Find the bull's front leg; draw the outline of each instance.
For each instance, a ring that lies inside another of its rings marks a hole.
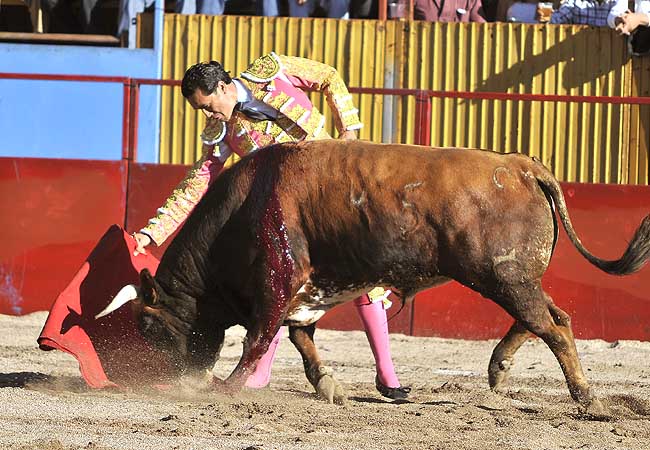
[[[275,190],[268,191],[269,185],[259,186],[254,185],[252,190],[260,193],[257,200],[266,202],[260,205],[263,209],[257,223],[255,253],[257,257],[255,265],[252,269],[252,292],[256,292],[252,305],[252,315],[248,320],[247,334],[242,356],[237,366],[224,382],[230,392],[240,391],[247,379],[253,372],[258,362],[267,351],[275,335],[286,318],[289,303],[292,297],[293,287],[303,285],[294,278],[296,269],[295,253],[291,247],[288,235],[289,228],[285,222],[278,194]],[[255,178],[256,182],[261,180],[270,181],[263,178]]]
[[[216,387],[224,392],[235,393],[241,390],[249,376],[254,372],[258,362],[268,350],[270,345],[279,329],[282,324],[282,320],[266,320],[260,321],[262,326],[255,326],[249,329],[244,342],[242,355],[236,367],[226,380],[222,381],[215,378],[214,382]]]
[[[204,378],[208,380],[212,378],[212,370],[216,362],[219,358],[225,337],[225,328],[218,326],[209,330],[205,329],[193,333],[188,343],[188,349],[189,355],[186,373],[191,376],[200,378]]]
[[[221,390],[231,393],[240,391],[248,378],[254,371],[258,362],[267,351],[276,334],[286,318],[290,288],[288,283],[281,285],[270,273],[257,292],[265,293],[254,300],[254,310],[247,326],[247,332],[240,361],[226,380],[221,383]],[[215,384],[219,384],[217,379]],[[280,284],[281,289],[277,288]]]
[[[313,338],[315,330],[315,323],[304,327],[290,326],[290,340],[301,354],[303,361],[305,373],[308,379],[315,389],[317,393],[321,398],[326,399],[329,403],[344,404],[346,399],[343,388],[333,376],[332,370],[323,365],[318,354]]]

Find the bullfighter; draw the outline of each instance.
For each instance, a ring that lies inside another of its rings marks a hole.
[[[270,53],[257,59],[237,78],[232,78],[219,62],[212,61],[195,64],[186,71],[182,83],[182,94],[194,109],[202,111],[208,119],[201,135],[203,143],[203,154],[146,226],[133,235],[138,244],[137,252],[145,252],[144,247],[152,243],[160,245],[182,224],[219,173],[236,163],[241,157],[271,144],[309,140],[332,139],[325,128],[325,118],[311,102],[305,90],[321,91],[326,97],[340,139],[356,140],[356,131],[362,127],[358,112],[345,84],[335,68],[313,60]],[[410,389],[401,385],[395,372],[390,353],[387,319],[385,310],[390,304],[384,289],[373,289],[370,295],[362,295],[355,300],[356,309],[363,323],[376,363],[377,372],[375,380],[376,388],[383,396],[394,399],[406,398]],[[259,361],[256,369],[246,382],[247,387],[263,387],[269,383],[272,362],[283,328],[276,335],[265,356]]]

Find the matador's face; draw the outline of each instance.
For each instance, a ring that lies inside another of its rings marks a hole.
[[[197,89],[187,100],[195,110],[200,110],[209,118],[214,118],[226,122],[230,120],[237,102],[237,94],[235,85],[232,82],[228,84],[222,81],[219,81],[213,92],[209,94],[204,93],[201,89]]]

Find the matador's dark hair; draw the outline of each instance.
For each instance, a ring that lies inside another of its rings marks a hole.
[[[219,81],[222,81],[229,85],[232,81],[229,72],[225,71],[221,64],[215,61],[198,63],[192,66],[185,72],[181,86],[182,94],[185,98],[189,98],[198,88],[205,94],[209,94],[213,93]]]

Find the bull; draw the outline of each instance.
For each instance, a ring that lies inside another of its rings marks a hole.
[[[333,140],[274,145],[248,156],[216,179],[164,254],[154,278],[146,269],[140,273],[140,286],[127,285],[97,317],[104,316],[130,300],[142,335],[154,346],[169,355],[180,372],[204,372],[215,364],[228,327],[239,324],[247,329],[241,360],[226,380],[216,380],[214,384],[232,393],[240,389],[281,325],[290,325],[290,339],[302,356],[306,376],[318,394],[331,402],[343,402],[346,394],[321,361],[313,341],[316,321],[330,308],[359,296],[374,286],[390,286],[408,300],[418,292],[453,279],[497,303],[516,320],[494,350],[488,368],[490,388],[497,391],[503,389],[514,354],[532,333],[542,339],[553,352],[563,371],[571,397],[593,414],[603,412],[603,407],[591,389],[579,362],[569,317],[542,288],[541,279],[550,262],[558,234],[556,211],[572,244],[592,264],[610,274],[625,275],[639,270],[650,254],[650,215],[645,217],[621,258],[613,261],[598,259],[583,246],[572,226],[559,182],[539,161],[520,154],[504,154],[470,149],[451,149]]]

